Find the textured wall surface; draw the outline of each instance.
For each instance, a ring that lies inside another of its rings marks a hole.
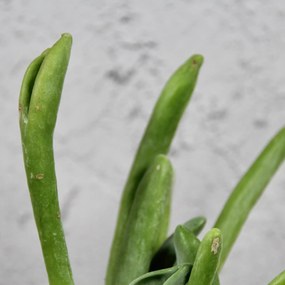
[[[76,285],[103,284],[104,276],[121,193],[135,151],[152,108],[163,85],[173,71],[193,53],[201,53],[206,57],[195,92],[174,140],[170,156],[176,171],[170,231],[178,224],[196,215],[208,216],[207,230],[211,227],[225,200],[238,180],[267,142],[285,124],[285,1],[231,0],[212,1],[184,0],[107,1],[97,0],[42,1],[38,0],[0,0],[0,128],[1,132],[0,147],[0,285],[45,285],[47,280],[32,212],[24,173],[18,123],[18,96],[23,75],[30,61],[59,38],[61,32],[70,32],[74,39],[72,54],[63,92],[54,139],[59,195],[67,241]],[[221,284],[265,284],[285,267],[285,167],[282,166],[249,218],[221,274]]]

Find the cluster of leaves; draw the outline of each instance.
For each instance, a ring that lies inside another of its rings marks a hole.
[[[175,71],[166,84],[156,104],[138,149],[123,193],[106,276],[106,285],[219,285],[219,273],[237,237],[251,210],[285,157],[285,128],[281,129],[268,144],[242,178],[232,192],[214,225],[200,241],[197,237],[207,221],[204,217],[195,217],[184,224],[177,226],[174,233],[167,238],[172,191],[173,169],[167,155],[180,120],[193,92],[203,60],[202,55],[194,55]],[[29,65],[23,80],[19,103],[21,133],[25,167],[32,204],[50,285],[74,285],[60,217],[53,152],[53,135],[61,93],[69,59],[72,42],[71,34],[64,34],[51,48],[46,50]],[[285,284],[285,271],[269,283],[275,285]]]

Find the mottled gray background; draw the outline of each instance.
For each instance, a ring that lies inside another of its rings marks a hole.
[[[55,150],[59,192],[64,224],[76,285],[103,284],[106,265],[121,193],[133,156],[154,103],[164,83],[173,71],[193,53],[201,53],[206,57],[193,99],[185,114],[173,144],[170,156],[176,170],[176,180],[170,229],[196,215],[206,215],[208,219],[207,230],[211,227],[226,198],[238,180],[269,139],[285,124],[285,2],[260,0],[228,1],[168,0],[122,1],[84,0],[78,1],[0,0],[0,131],[0,182],[1,187],[0,210],[0,285],[45,285],[47,281],[25,179],[19,135],[17,101],[23,74],[30,61],[59,38],[62,32],[70,32],[74,38],[72,55],[64,87],[55,135]],[[265,284],[285,267],[285,168],[283,165],[251,215],[235,246],[221,275],[221,284]]]

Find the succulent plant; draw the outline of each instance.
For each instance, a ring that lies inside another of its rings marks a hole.
[[[123,192],[106,275],[106,285],[203,285],[220,284],[218,276],[250,212],[284,159],[285,155],[285,128],[281,129],[270,141],[234,189],[225,204],[212,229],[207,232],[201,240],[197,237],[206,223],[206,217],[195,217],[183,224],[177,226],[174,233],[167,238],[171,202],[174,170],[167,155],[180,120],[192,95],[203,60],[202,55],[194,55],[176,70],[167,82],[158,99],[137,151]],[[50,285],[73,285],[74,283],[61,221],[54,163],[53,136],[64,79],[68,64],[72,42],[72,35],[65,34],[50,48],[46,50],[30,64],[24,76],[19,99],[20,125],[24,161],[33,210]],[[285,284],[285,271],[271,281],[270,285]]]

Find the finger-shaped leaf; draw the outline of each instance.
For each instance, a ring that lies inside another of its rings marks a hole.
[[[181,225],[176,228],[174,235],[174,243],[176,255],[177,262],[178,266],[180,264],[188,263],[192,265],[193,265],[195,260],[196,256],[200,243],[200,242],[196,237],[191,231],[187,230],[187,228]]]
[[[27,178],[35,219],[37,226],[50,285],[69,285],[73,284],[72,275],[62,225],[61,223],[55,172],[53,148],[53,135],[62,88],[69,60],[72,41],[72,37],[68,34],[64,34],[53,46],[32,62],[28,68],[24,77],[19,100],[20,122],[24,159]]]
[[[148,272],[152,256],[159,247],[165,238],[167,231],[169,220],[171,195],[173,175],[172,165],[165,155],[158,155],[153,162],[140,183],[137,193],[128,221],[124,242],[121,249],[120,264],[118,264],[117,269],[113,274],[115,275],[116,284],[128,284],[133,280],[143,274]]]
[[[222,238],[221,233],[219,229],[213,228],[207,233],[201,242],[196,257],[190,276],[190,278],[187,285],[212,285],[216,277],[221,254],[222,250]]]
[[[283,161],[285,156],[285,128],[282,128],[268,144],[250,168],[242,178],[233,191],[227,201],[215,224],[215,227],[220,229],[223,234],[223,251],[221,257],[221,261],[219,269],[221,269],[238,235],[250,212],[263,192],[280,165]]]
[[[138,149],[127,181],[122,196],[116,228],[110,255],[106,279],[106,285],[114,285],[116,280],[112,280],[117,269],[118,264],[120,263],[121,247],[124,241],[127,222],[136,194],[139,184],[145,172],[154,159],[159,154],[167,154],[169,150],[172,140],[180,120],[190,99],[196,83],[199,71],[204,58],[200,55],[194,55],[183,64],[170,78],[166,84],[155,106],[148,124]]]

